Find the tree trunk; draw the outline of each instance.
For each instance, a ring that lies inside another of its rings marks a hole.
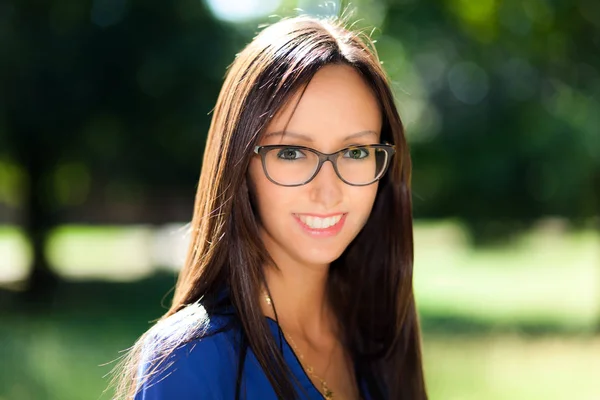
[[[32,246],[32,263],[28,281],[27,289],[24,294],[26,300],[36,306],[47,306],[52,305],[59,278],[51,268],[48,261],[45,248],[50,231],[57,223],[53,203],[53,192],[48,180],[48,176],[51,169],[53,156],[49,153],[52,149],[38,142],[34,139],[41,136],[38,132],[21,132],[14,142],[16,152],[19,158],[19,162],[27,172],[27,184],[23,207],[23,229]]]

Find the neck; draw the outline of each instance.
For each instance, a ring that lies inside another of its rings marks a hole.
[[[266,288],[262,288],[261,304],[264,314],[278,321],[285,331],[309,338],[329,336],[332,332],[332,315],[327,297],[326,291],[329,267],[328,265],[308,266],[291,263],[277,263],[279,270],[271,266],[265,266],[265,276],[272,302],[277,312],[276,317],[272,306],[265,301]]]

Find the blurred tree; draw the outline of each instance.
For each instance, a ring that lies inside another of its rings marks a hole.
[[[236,31],[214,21],[199,1],[182,0],[165,3],[157,0],[95,0],[91,2],[72,0],[57,0],[46,2],[24,0],[2,5],[0,32],[0,86],[3,93],[0,114],[6,117],[0,135],[4,148],[26,171],[27,189],[22,206],[24,228],[33,245],[34,259],[29,288],[34,298],[47,298],[57,280],[45,256],[44,247],[50,230],[62,221],[68,209],[90,200],[90,195],[109,200],[115,196],[127,197],[131,203],[142,197],[144,190],[157,187],[167,192],[169,188],[186,187],[191,199],[208,123],[208,114],[214,104],[226,66],[239,44]]]
[[[466,221],[474,230],[476,239],[498,238],[527,226],[542,216],[564,216],[575,222],[585,222],[598,215],[600,203],[600,97],[600,3],[593,0],[561,1],[531,0],[488,0],[475,2],[466,0],[430,1],[403,0],[389,2],[380,45],[383,59],[397,85],[398,104],[406,119],[415,163],[414,182],[416,216],[430,218],[456,216]]]
[[[595,0],[444,0],[393,0],[374,2],[358,1],[370,20],[382,22],[378,46],[384,66],[392,78],[401,114],[406,123],[414,161],[415,216],[425,218],[456,216],[468,222],[478,239],[494,238],[519,229],[544,216],[555,215],[582,222],[598,214],[600,199],[600,50],[600,3]],[[123,198],[128,205],[121,212],[131,223],[150,216],[135,213],[151,197],[165,202],[168,193],[181,192],[191,203],[209,117],[227,64],[256,30],[257,22],[235,25],[215,21],[200,0],[177,0],[167,3],[156,0],[53,0],[46,2],[26,0],[0,4],[0,149],[27,171],[27,190],[22,209],[24,226],[34,245],[35,261],[31,279],[31,293],[43,293],[56,280],[44,257],[44,243],[50,230],[85,205],[108,203],[115,210]],[[170,217],[163,203],[150,218]],[[80,222],[102,220],[78,213]],[[309,1],[297,3],[310,11]],[[360,7],[355,17],[363,18]]]

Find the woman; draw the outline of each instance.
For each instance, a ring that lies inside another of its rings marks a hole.
[[[177,399],[426,399],[420,348],[420,336],[412,286],[413,249],[410,182],[410,159],[402,127],[387,80],[373,49],[356,35],[333,22],[300,17],[280,21],[264,30],[239,54],[229,70],[214,111],[197,191],[188,257],[179,277],[171,309],[136,344],[126,359],[116,397],[140,400]]]

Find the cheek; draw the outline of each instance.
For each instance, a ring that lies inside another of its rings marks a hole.
[[[361,227],[365,225],[370,216],[377,193],[378,183],[364,187],[357,188],[353,192],[350,197],[353,203],[352,208],[355,212],[359,219],[359,223]]]
[[[254,196],[254,200],[259,219],[263,226],[275,226],[282,221],[282,215],[291,213],[298,204],[298,200],[304,196],[310,199],[310,194],[307,187],[292,188],[275,185],[266,178],[260,160],[254,160],[250,163],[248,176]],[[343,194],[345,207],[344,208],[351,212],[354,229],[361,229],[366,223],[369,218],[376,196],[379,182],[375,184],[363,187],[354,187],[348,186],[344,187],[345,193]]]
[[[287,202],[287,198],[290,196],[288,188],[282,187],[274,184],[267,179],[264,173],[260,162],[251,162],[248,176],[252,189],[254,201],[261,220],[262,220],[277,212],[277,210],[285,206]]]

